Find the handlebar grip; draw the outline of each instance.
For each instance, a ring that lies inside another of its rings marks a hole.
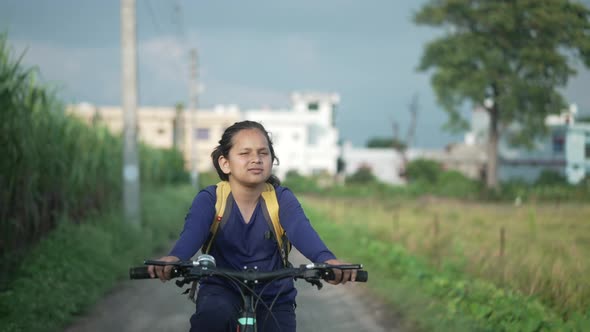
[[[133,267],[129,269],[129,273],[130,279],[150,279],[151,277],[148,272],[148,267],[146,266],[141,266],[137,267]]]
[[[357,274],[356,277],[355,282],[367,282],[368,278],[368,271],[362,270],[357,270]],[[328,271],[324,278],[326,280],[334,280],[336,279],[335,275],[333,271]]]
[[[356,280],[354,281],[359,282],[367,282],[368,280],[368,271],[363,270],[359,270],[357,271]]]

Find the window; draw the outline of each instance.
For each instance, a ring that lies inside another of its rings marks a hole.
[[[163,135],[167,132],[166,131],[164,128],[159,128],[158,127],[157,132],[159,135]]]
[[[585,159],[590,159],[590,143],[587,142],[585,145]]]
[[[565,141],[564,137],[562,133],[558,133],[560,134],[554,134],[553,137],[552,141],[553,145],[553,152],[556,153],[563,153],[564,151]]]
[[[319,137],[321,136],[322,129],[318,125],[314,124],[307,126],[307,133],[308,137],[307,144],[311,146],[313,146],[317,145],[319,141]]]
[[[209,139],[209,128],[197,128],[195,131],[195,139],[200,140],[205,140]]]
[[[319,103],[317,102],[312,102],[308,104],[308,110],[311,111],[315,112],[319,110]]]

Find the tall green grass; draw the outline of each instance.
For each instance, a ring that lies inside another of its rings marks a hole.
[[[0,256],[3,264],[7,262],[6,258],[23,251],[57,226],[59,216],[66,216],[73,222],[79,222],[90,211],[102,209],[121,199],[122,139],[100,126],[89,127],[78,120],[64,114],[64,106],[56,96],[52,88],[40,82],[38,72],[33,68],[25,68],[10,49],[6,36],[2,35],[0,39],[0,143]],[[189,180],[184,170],[181,153],[173,150],[157,150],[142,145],[140,153],[140,161],[142,180],[148,183],[170,183]]]

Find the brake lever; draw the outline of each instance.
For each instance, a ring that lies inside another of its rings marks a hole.
[[[185,278],[181,280],[175,280],[175,284],[179,287],[182,288],[184,285],[189,283],[191,281],[189,281]]]
[[[312,280],[306,280],[309,282],[313,285],[317,287],[318,290],[321,290],[323,286],[322,282],[320,280],[314,279],[310,279]]]

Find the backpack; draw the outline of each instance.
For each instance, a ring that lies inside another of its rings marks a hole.
[[[283,265],[283,267],[290,267],[291,265],[288,260],[288,255],[292,247],[282,226],[279,219],[279,206],[275,190],[273,184],[265,183],[265,188],[261,195],[261,203],[264,217],[269,226],[270,234],[264,238],[270,238],[271,235],[276,240]],[[234,201],[230,186],[228,181],[222,181],[217,183],[216,194],[215,214],[213,222],[211,226],[209,235],[202,247],[201,251],[204,255],[209,253],[217,233],[219,229],[224,227],[229,217]],[[194,281],[189,294],[189,298],[194,301],[196,289],[196,284]]]

